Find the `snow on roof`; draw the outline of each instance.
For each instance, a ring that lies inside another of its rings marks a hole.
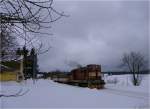
[[[1,69],[2,67],[5,68],[9,69],[9,67],[4,65],[0,64]]]

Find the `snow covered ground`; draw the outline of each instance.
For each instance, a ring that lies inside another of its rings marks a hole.
[[[150,97],[149,96],[149,83],[150,75],[145,75],[142,82],[141,86],[133,86],[129,80],[128,81],[128,76],[131,76],[129,75],[117,75],[113,76],[107,76],[104,78],[106,82],[114,78],[117,78],[117,83],[115,84],[109,84],[111,83],[106,84],[106,88],[101,90],[85,88],[56,83],[50,80],[43,80],[41,79],[36,81],[34,85],[32,80],[28,80],[20,84],[15,82],[1,82],[1,88],[0,93],[3,94],[7,95],[14,94],[20,90],[21,88],[22,90],[21,94],[22,93],[27,92],[25,95],[16,97],[1,97],[0,100],[1,100],[0,104],[1,108],[135,108],[146,108],[150,107],[149,102]]]

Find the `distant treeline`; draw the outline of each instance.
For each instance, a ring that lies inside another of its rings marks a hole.
[[[132,72],[122,71],[105,71],[107,72],[102,72],[103,74],[116,75],[129,74],[134,74]],[[150,74],[150,70],[143,70],[142,72],[141,70],[139,74]]]

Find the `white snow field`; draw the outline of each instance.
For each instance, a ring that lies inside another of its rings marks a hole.
[[[35,84],[34,85],[32,80],[27,80],[26,82],[22,82],[21,84],[14,82],[1,82],[1,87],[0,94],[11,95],[16,93],[22,89],[21,93],[19,94],[27,93],[21,96],[13,97],[0,97],[1,102],[0,103],[1,108],[32,108],[133,108],[135,109],[148,108],[150,107],[149,102],[149,81],[150,75],[145,75],[142,82],[141,86],[133,86],[129,81],[126,81],[128,75],[116,75],[114,76],[109,76],[105,77],[105,79],[106,83],[108,79],[116,78],[118,79],[116,84],[109,84],[111,83],[106,84],[106,88],[101,90],[85,88],[56,83],[50,80],[45,80],[43,79],[37,80]]]

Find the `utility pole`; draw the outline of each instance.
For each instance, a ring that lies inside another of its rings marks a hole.
[[[34,54],[33,57],[33,82],[35,85],[36,73],[36,54]]]
[[[24,56],[23,55],[20,56],[21,58],[20,62],[21,60],[20,65],[20,72],[22,76],[23,81],[25,79],[23,71],[24,66],[23,63]]]

